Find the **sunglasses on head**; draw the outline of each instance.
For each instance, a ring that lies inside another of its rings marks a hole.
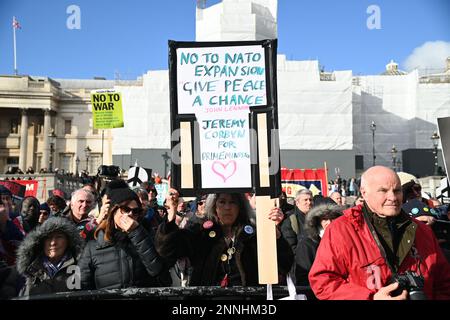
[[[138,207],[134,208],[130,208],[126,206],[119,206],[122,212],[129,214],[131,211],[131,214],[136,216],[141,214],[142,210],[142,209]]]

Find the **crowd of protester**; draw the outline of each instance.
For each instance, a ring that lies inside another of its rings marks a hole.
[[[256,197],[254,193],[242,194],[234,193],[200,194],[193,200],[186,202],[177,190],[170,188],[162,206],[157,203],[157,191],[152,181],[131,189],[122,179],[114,179],[107,183],[87,183],[80,189],[74,191],[67,201],[63,192],[56,190],[43,204],[33,197],[26,197],[15,203],[11,191],[0,184],[0,299],[39,294],[48,294],[74,290],[117,289],[135,287],[208,286],[258,286],[258,261],[256,239]],[[284,191],[280,196],[278,205],[267,212],[267,218],[275,222],[279,285],[285,285],[289,276],[297,286],[310,286],[318,299],[406,299],[410,293],[406,290],[393,294],[399,285],[392,283],[395,276],[411,271],[424,280],[423,290],[429,299],[450,299],[450,245],[448,229],[450,214],[448,205],[443,205],[435,199],[423,199],[418,181],[401,182],[394,172],[384,167],[372,167],[358,181],[354,178],[345,181],[339,177],[330,185],[329,196],[315,195],[308,189],[299,190],[293,199],[288,199]],[[380,273],[372,286],[368,284],[368,266],[380,268]]]

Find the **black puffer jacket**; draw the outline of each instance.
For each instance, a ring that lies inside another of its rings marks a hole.
[[[206,230],[201,224],[190,225],[188,229],[179,229],[175,221],[167,222],[167,217],[160,226],[157,233],[156,240],[158,252],[173,265],[178,258],[188,257],[192,266],[192,274],[189,285],[196,286],[218,286],[226,271],[224,267],[225,262],[220,258],[227,252],[227,246],[220,226],[216,224]],[[230,278],[230,285],[258,286],[257,246],[255,227],[247,225],[247,229],[252,232],[244,232],[244,226],[238,226],[235,242],[235,252],[233,256]],[[278,270],[280,275],[285,275],[290,269],[294,260],[292,251],[285,239],[281,237],[277,241]]]
[[[77,259],[80,255],[84,244],[74,224],[63,218],[54,217],[49,219],[32,231],[27,236],[20,246],[17,252],[17,271],[26,278],[26,282],[25,287],[21,290],[20,295],[27,295],[46,294],[69,291],[73,289],[79,289],[79,284],[75,284],[75,268],[67,269],[71,266],[76,266]],[[43,249],[45,240],[52,232],[62,232],[68,237],[68,247],[66,251],[68,258],[56,274],[52,277],[49,276],[43,264]],[[68,280],[70,276],[72,280]]]
[[[329,220],[333,220],[342,215],[344,208],[333,203],[324,203],[311,209],[306,216],[304,226],[303,224],[304,232],[298,235],[298,242],[295,251],[295,259],[296,263],[295,270],[296,284],[300,286],[309,286],[308,274],[315,260],[316,254],[321,238],[320,233],[322,228],[321,223],[322,219]]]
[[[143,287],[170,286],[170,276],[161,257],[157,253],[154,247],[152,235],[141,225],[128,234],[118,231],[113,235],[113,239],[110,243],[105,241],[103,231],[99,231],[97,240],[91,240],[87,244],[79,264],[81,271],[81,283],[82,289],[113,289],[135,287]]]

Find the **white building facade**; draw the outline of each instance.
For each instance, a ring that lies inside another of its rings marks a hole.
[[[318,168],[327,163],[331,179],[337,173],[345,177],[351,177],[372,165],[374,150],[377,164],[392,166],[391,148],[396,145],[399,170],[405,162],[400,152],[411,149],[432,149],[430,137],[437,128],[437,118],[450,116],[450,70],[437,77],[419,77],[417,70],[410,73],[397,72],[395,63],[388,64],[386,74],[353,77],[351,70],[321,72],[318,61],[289,61],[281,52],[277,58],[278,104],[282,166],[293,168]],[[78,157],[81,170],[88,164],[83,151],[88,145],[93,151],[89,171],[95,172],[103,157],[103,164],[116,164],[127,170],[135,162],[166,175],[170,169],[170,111],[168,70],[155,71],[151,70],[135,81],[73,80],[6,76],[0,78],[0,112],[1,116],[0,151],[0,169],[12,164],[25,168],[32,165],[36,169],[48,167],[51,153],[48,135],[54,130],[56,137],[53,165],[74,172]],[[277,0],[225,0],[211,7],[197,8],[196,41],[218,41],[259,40],[277,37]],[[106,131],[102,144],[101,132],[92,129],[92,118],[89,96],[90,89],[113,88],[122,93],[125,127]],[[370,128],[372,121],[377,125],[374,133]]]

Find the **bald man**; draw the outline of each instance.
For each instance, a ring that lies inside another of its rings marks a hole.
[[[366,171],[361,178],[361,192],[365,203],[344,211],[344,215],[328,226],[320,243],[314,263],[309,274],[309,280],[314,293],[319,299],[398,300],[413,299],[417,297],[432,299],[450,299],[450,266],[445,258],[431,229],[423,223],[412,219],[401,208],[403,195],[399,178],[395,172],[384,166],[374,166]],[[423,295],[410,294],[409,290],[405,290],[393,279],[393,275],[404,275],[412,275],[417,285],[423,279]]]

